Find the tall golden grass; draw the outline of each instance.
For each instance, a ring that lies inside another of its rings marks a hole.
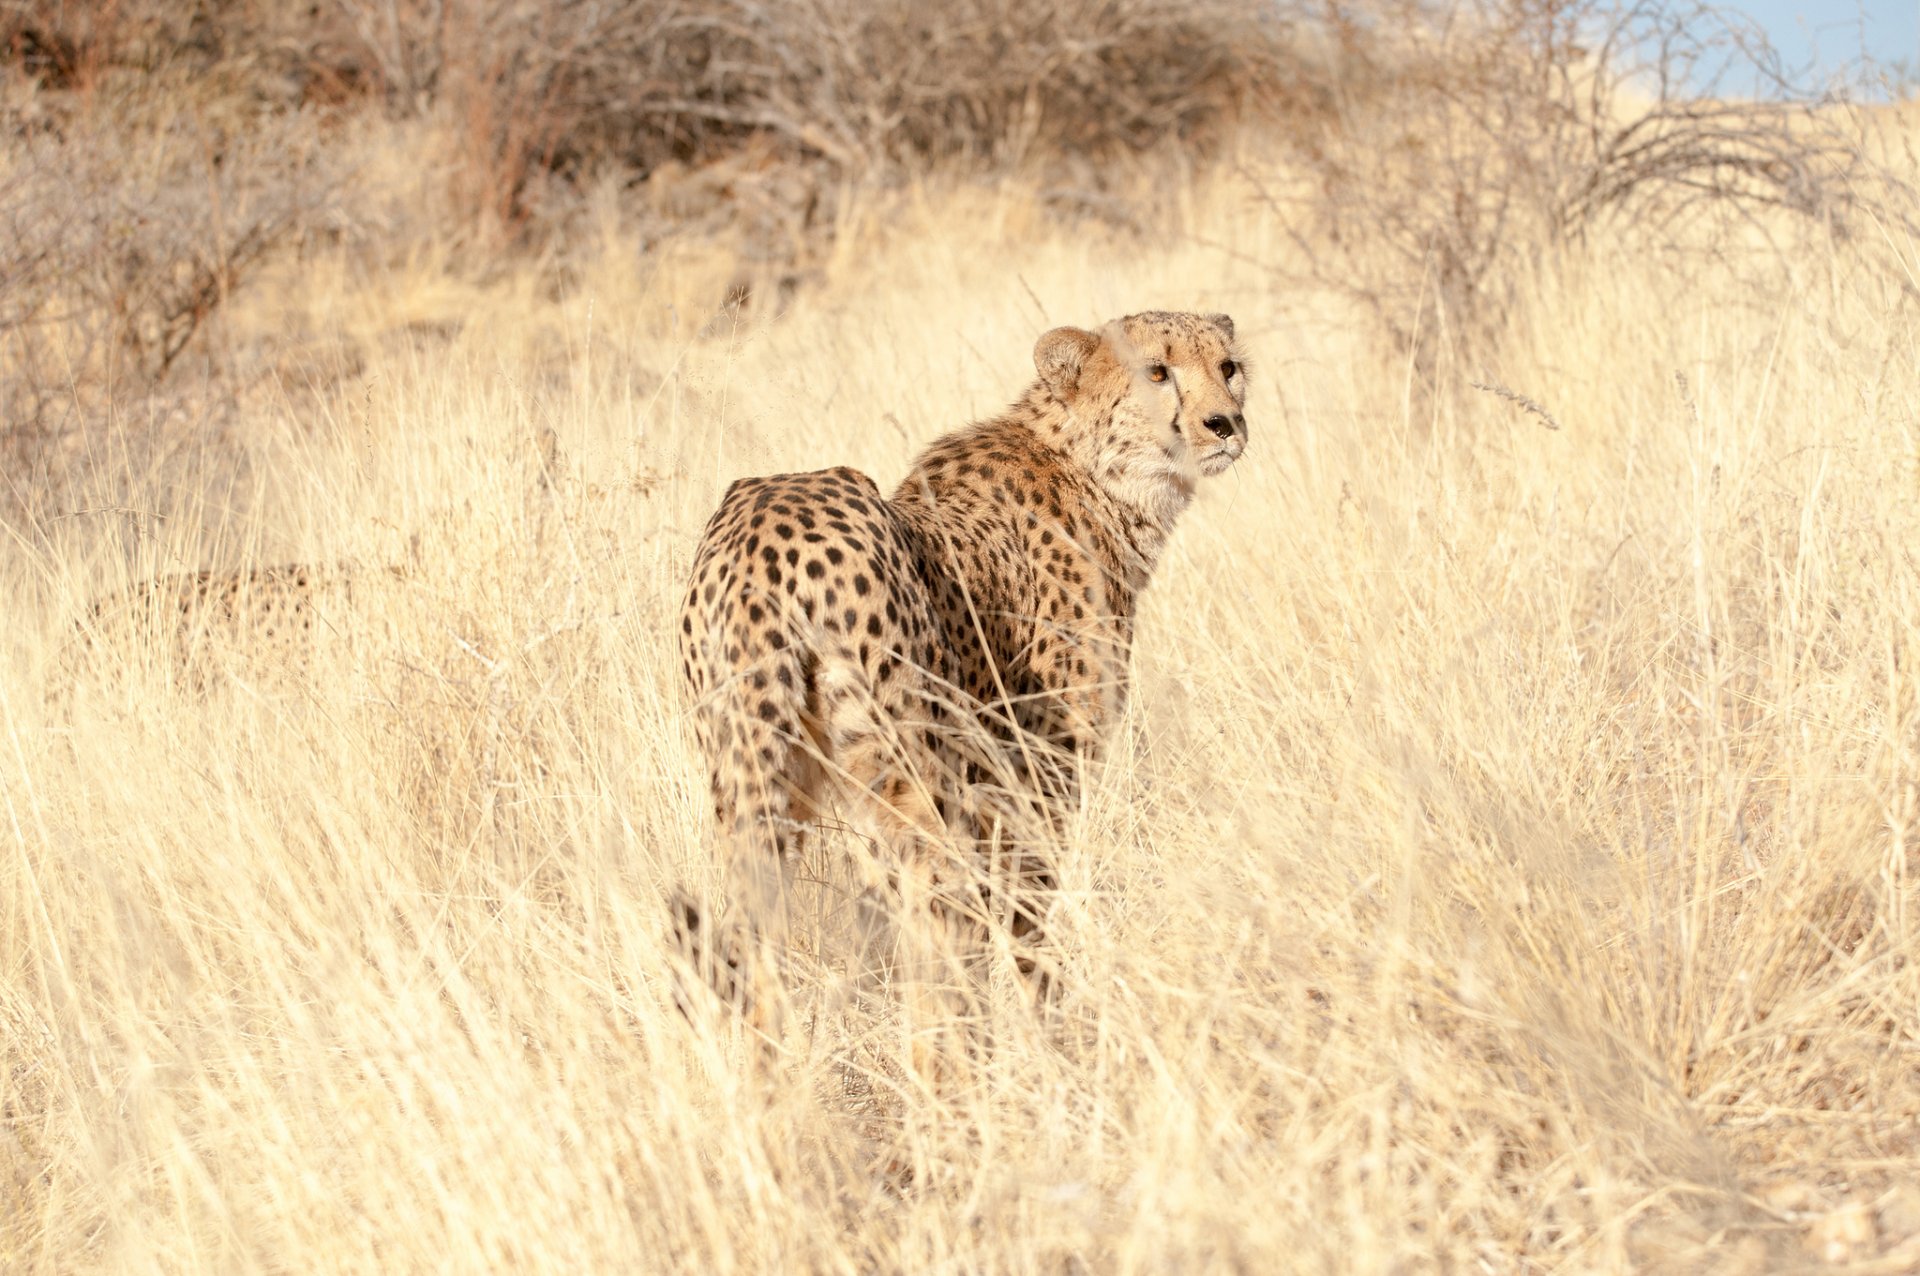
[[[1727,258],[1648,255],[1624,228],[1540,261],[1488,366],[1424,388],[1341,296],[1286,288],[1313,246],[1232,166],[1197,175],[1150,236],[1052,217],[1032,189],[930,185],[848,215],[816,281],[787,306],[707,322],[739,267],[722,243],[639,250],[611,193],[585,224],[570,287],[518,266],[481,285],[461,263],[312,261],[231,299],[235,331],[329,333],[359,350],[357,376],[266,387],[243,440],[190,452],[98,444],[67,514],[7,527],[0,562],[8,613],[0,722],[0,1268],[23,1271],[1757,1271],[1850,1258],[1888,1272],[1920,1264],[1920,978],[1914,838],[1920,835],[1920,330],[1911,301],[1920,245],[1800,242],[1759,284]],[[892,1010],[822,974],[770,1072],[726,1018],[676,1013],[663,903],[674,883],[717,881],[671,636],[681,580],[705,516],[733,476],[849,462],[891,484],[919,445],[1013,397],[1038,331],[1156,306],[1230,311],[1255,358],[1251,450],[1189,513],[1144,604],[1132,710],[1059,848],[1061,1003],[1036,1015],[999,971],[990,1048],[949,1092],[914,1086]],[[87,599],[164,569],[293,560],[407,565],[394,597],[343,622],[312,671],[232,648],[212,689],[189,683],[131,641],[76,661],[70,641]],[[551,428],[562,460],[548,479],[526,460]]]

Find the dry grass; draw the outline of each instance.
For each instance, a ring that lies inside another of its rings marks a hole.
[[[1897,1271],[1920,1260],[1920,990],[1913,839],[1920,834],[1920,384],[1913,294],[1848,249],[1801,244],[1764,292],[1715,259],[1650,258],[1621,229],[1533,272],[1483,380],[1543,407],[1560,430],[1497,394],[1422,395],[1338,297],[1273,289],[1274,271],[1305,273],[1295,229],[1239,177],[1200,176],[1163,237],[1063,226],[1020,189],[929,188],[858,212],[787,313],[705,323],[737,268],[723,248],[682,243],[641,257],[611,198],[557,300],[529,267],[479,287],[415,259],[367,270],[322,257],[231,299],[235,332],[317,331],[354,345],[358,372],[261,397],[243,447],[182,462],[97,441],[85,479],[0,540],[9,622],[0,683],[0,1265],[16,1271],[1008,1271],[1762,1270],[1850,1255]],[[701,778],[686,735],[670,623],[694,538],[729,477],[846,460],[891,483],[923,441],[1010,398],[1040,329],[1157,305],[1230,311],[1257,356],[1250,454],[1189,514],[1141,618],[1135,708],[1061,848],[1063,1003],[1036,1018],[1002,979],[990,1058],[938,1098],[903,1082],[898,1023],[827,976],[771,1079],[724,1023],[688,1024],[673,1010],[662,900],[676,881],[709,879]],[[410,563],[401,597],[350,625],[314,676],[252,667],[238,642],[227,681],[203,695],[128,649],[82,669],[77,697],[46,703],[84,599],[161,568],[287,560]],[[562,472],[544,488],[525,458],[543,428],[560,436]],[[1920,246],[1892,243],[1911,283]]]

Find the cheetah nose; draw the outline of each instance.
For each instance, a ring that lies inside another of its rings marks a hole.
[[[1235,432],[1237,421],[1242,418],[1229,418],[1224,415],[1215,414],[1206,419],[1205,424],[1208,429],[1218,437],[1223,439],[1231,437]]]

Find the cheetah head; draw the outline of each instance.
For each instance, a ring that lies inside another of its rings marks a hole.
[[[1066,410],[1060,441],[1110,492],[1159,518],[1169,519],[1189,502],[1198,479],[1223,472],[1243,455],[1249,435],[1243,412],[1248,378],[1231,319],[1223,314],[1143,312],[1108,323],[1097,332],[1064,326],[1045,333],[1035,346],[1035,361],[1043,385]]]

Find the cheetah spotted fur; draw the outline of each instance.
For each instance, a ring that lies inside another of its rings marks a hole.
[[[984,769],[963,742],[987,733],[1030,762],[1021,774],[1052,803],[1072,794],[1076,763],[1094,756],[1125,706],[1136,603],[1199,479],[1225,471],[1246,449],[1246,369],[1228,316],[1147,311],[1089,330],[1063,326],[1042,335],[1033,351],[1038,378],[1004,414],[942,436],[923,452],[890,498],[854,468],[741,479],[730,485],[701,537],[678,630],[695,734],[706,761],[726,884],[752,938],[721,960],[717,929],[684,899],[679,934],[723,995],[753,1005],[761,980],[774,979],[785,944],[788,880],[807,828],[832,806],[875,839],[879,883],[909,915],[938,922],[924,929],[941,951],[902,956],[908,978],[958,949],[977,955],[985,941],[981,811],[967,793]],[[1001,900],[1017,937],[1035,939],[1050,872],[1031,864]]]

